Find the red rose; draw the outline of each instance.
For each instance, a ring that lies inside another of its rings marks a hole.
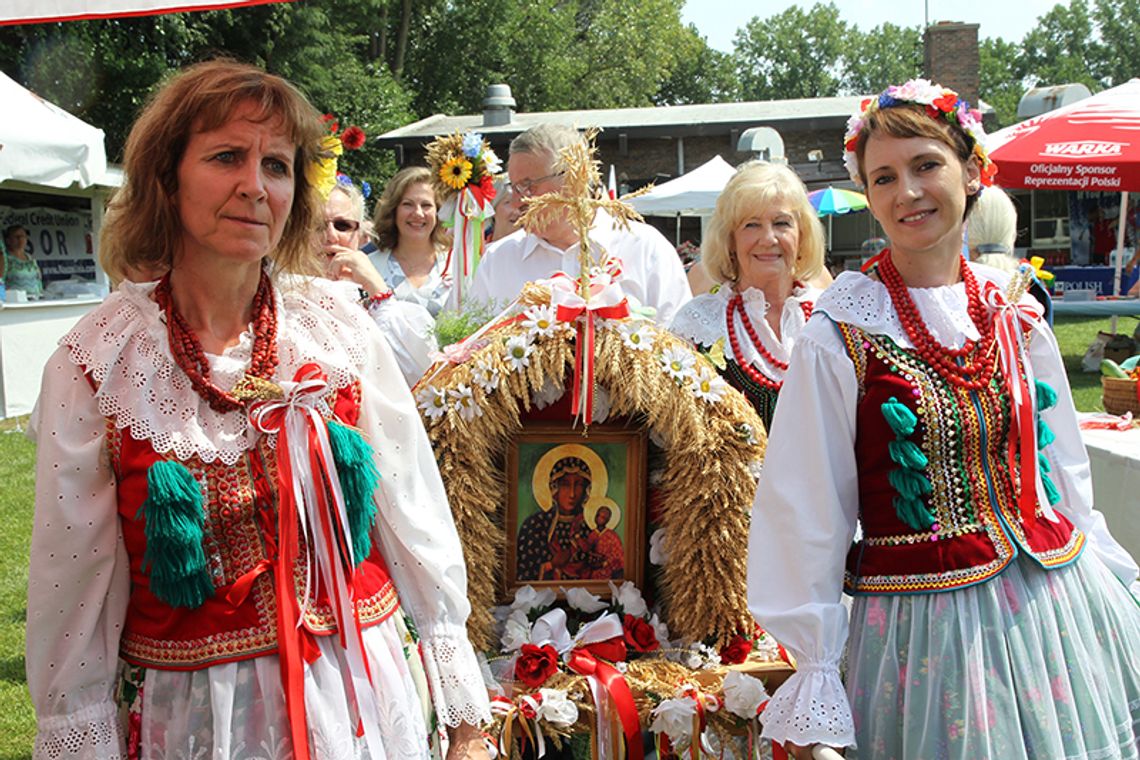
[[[528,643],[521,646],[520,653],[515,664],[515,678],[531,688],[538,688],[551,676],[558,671],[558,652],[550,645],[545,645],[541,647]]]
[[[365,145],[366,136],[364,130],[358,126],[352,125],[347,128],[341,137],[341,142],[345,149],[350,150],[356,150],[361,148]]]
[[[937,107],[941,112],[948,113],[954,111],[958,101],[957,95],[952,92],[948,92],[933,101],[933,105]]]
[[[753,642],[741,635],[737,634],[730,641],[720,652],[720,657],[723,664],[738,664],[745,661],[753,648]]]
[[[628,645],[638,652],[649,652],[658,649],[660,645],[657,639],[654,628],[642,618],[633,616],[625,613],[623,624],[623,638]]]

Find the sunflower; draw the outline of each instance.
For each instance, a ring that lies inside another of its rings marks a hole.
[[[456,190],[463,190],[471,176],[473,167],[472,163],[463,156],[455,156],[443,164],[439,171],[439,175],[442,182],[449,187]]]

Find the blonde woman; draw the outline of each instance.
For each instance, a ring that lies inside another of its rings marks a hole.
[[[801,180],[785,165],[754,161],[742,165],[719,196],[704,245],[701,265],[720,286],[684,305],[672,323],[672,330],[703,350],[723,351],[725,365],[720,371],[727,381],[744,393],[769,426],[794,342],[807,321],[820,290],[808,283],[823,270],[823,231]]]

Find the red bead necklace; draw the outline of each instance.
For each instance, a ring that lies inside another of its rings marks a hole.
[[[232,394],[224,391],[210,381],[210,365],[200,342],[181,314],[176,310],[171,293],[170,276],[168,272],[155,287],[154,297],[165,318],[170,349],[175,362],[188,377],[194,390],[214,411],[227,412],[243,408],[241,401]],[[273,290],[267,273],[262,270],[258,287],[252,303],[254,319],[251,363],[245,376],[269,380],[276,370],[278,361],[276,346],[277,322]]]
[[[767,350],[745,310],[742,295],[737,293],[729,300],[726,312],[726,322],[730,344],[737,364],[748,377],[761,386],[778,391],[782,386],[782,382],[771,379],[754,367],[752,363],[744,359],[735,328],[734,313],[738,313],[753,346],[767,361],[781,371],[786,371],[788,364],[777,359]],[[801,301],[800,305],[806,319],[811,317],[812,303]]]
[[[977,342],[968,340],[961,348],[955,349],[941,345],[929,331],[891,257],[887,255],[880,260],[877,270],[878,277],[887,289],[904,330],[918,354],[944,378],[955,385],[968,390],[978,390],[988,385],[996,369],[995,334],[993,320],[981,299],[979,283],[969,267],[964,262],[960,268],[967,295],[969,315],[981,336]]]

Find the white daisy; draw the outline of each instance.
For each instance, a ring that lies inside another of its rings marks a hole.
[[[651,350],[654,342],[652,332],[647,323],[631,321],[622,323],[618,329],[626,346],[636,350],[645,351]]]
[[[485,393],[491,393],[499,386],[499,374],[498,369],[491,366],[483,360],[479,360],[472,368],[472,383],[482,388]]]
[[[453,402],[455,409],[463,420],[468,421],[483,414],[482,410],[475,401],[472,388],[465,384],[461,384],[448,392]]]
[[[448,404],[445,391],[434,386],[428,385],[419,392],[417,396],[418,406],[428,418],[434,420],[439,418],[446,413]]]
[[[513,370],[520,371],[530,364],[529,358],[533,352],[533,346],[529,340],[529,336],[524,335],[520,335],[511,338],[506,341],[506,347],[505,352],[507,360]]]
[[[702,367],[697,374],[691,387],[695,396],[709,403],[714,403],[720,400],[728,388],[728,384],[717,374]]]
[[[695,364],[695,356],[691,351],[678,347],[671,347],[666,349],[661,358],[662,367],[679,385],[692,375],[692,369]]]
[[[488,173],[493,175],[500,173],[502,165],[501,159],[497,155],[489,146],[484,150],[482,155],[483,161]]]
[[[522,326],[528,330],[529,334],[533,337],[539,336],[546,337],[553,335],[557,330],[559,325],[556,319],[555,309],[550,306],[534,306],[524,312]]]

